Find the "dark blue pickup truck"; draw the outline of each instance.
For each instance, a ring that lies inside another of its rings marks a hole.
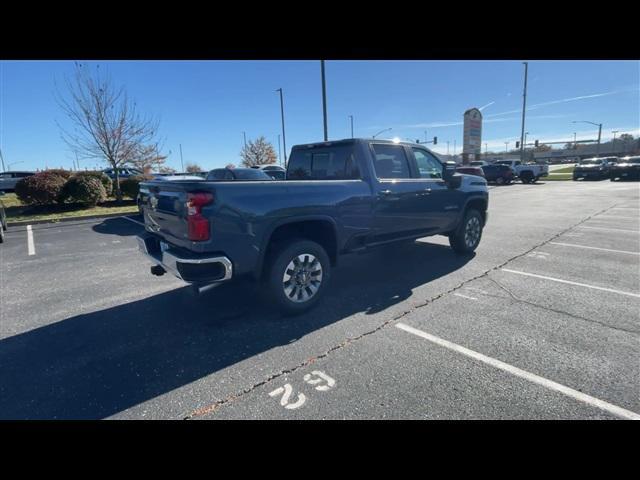
[[[152,181],[141,183],[140,200],[146,232],[138,238],[140,248],[155,264],[150,271],[157,276],[168,272],[191,284],[196,292],[213,284],[247,276],[262,282],[271,300],[276,302],[283,312],[291,314],[301,313],[316,304],[325,291],[332,269],[344,254],[359,252],[381,244],[439,234],[449,236],[451,248],[460,253],[470,253],[478,246],[487,217],[488,193],[486,181],[482,177],[456,174],[454,162],[443,163],[423,145],[367,139],[350,139],[293,146],[284,181],[233,181],[179,180],[168,182]]]

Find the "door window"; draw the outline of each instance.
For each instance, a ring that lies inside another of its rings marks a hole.
[[[400,179],[411,178],[408,160],[404,148],[398,145],[374,144],[373,148],[375,155],[374,166],[377,178],[382,179]]]
[[[421,178],[440,179],[442,178],[443,168],[442,164],[434,157],[426,151],[421,149],[413,148],[415,158],[419,173]]]

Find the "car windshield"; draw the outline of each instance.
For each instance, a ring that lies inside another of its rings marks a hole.
[[[579,165],[593,165],[602,164],[603,162],[602,160],[596,159],[587,159],[589,160],[584,160],[580,161]]]

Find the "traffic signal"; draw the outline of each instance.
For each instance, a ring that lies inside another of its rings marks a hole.
[[[437,145],[437,136],[435,136],[433,140],[433,144],[436,145]]]
[[[537,140],[536,139],[534,143],[535,147],[538,147],[539,145],[539,141]]]
[[[518,149],[520,145],[520,142],[518,141],[516,141],[515,149]]]

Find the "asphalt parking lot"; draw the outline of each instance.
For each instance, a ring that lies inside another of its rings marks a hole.
[[[454,255],[443,236],[347,257],[335,271],[330,292],[316,310],[297,318],[284,318],[258,299],[255,284],[223,284],[195,302],[182,282],[170,276],[154,277],[149,274],[150,263],[138,253],[134,235],[143,229],[138,223],[123,218],[11,227],[0,250],[0,417],[4,419],[98,419],[107,418],[174,419],[601,419],[640,418],[640,184],[604,182],[543,182],[531,185],[517,184],[490,189],[490,219],[476,254],[465,257]]]

